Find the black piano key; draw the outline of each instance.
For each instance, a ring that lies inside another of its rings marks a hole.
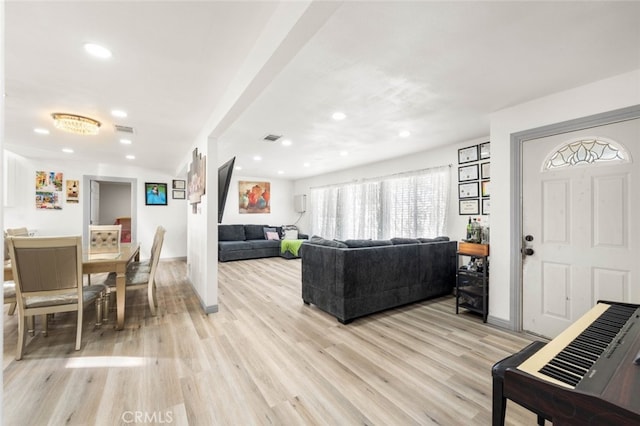
[[[575,340],[571,342],[569,346],[580,349],[581,350],[586,353],[591,355],[593,357],[597,358],[602,352],[603,351],[598,351],[588,345],[587,345]]]
[[[580,377],[579,377],[550,365],[545,365],[539,372],[543,373],[562,382],[570,385],[575,387],[576,384],[580,382]]]
[[[609,344],[604,344],[596,340],[590,339],[585,336],[581,334],[574,340],[593,348],[594,350],[602,352],[608,345]]]
[[[577,375],[581,378],[584,377],[588,370],[589,369],[582,368],[578,366],[564,361],[556,357],[549,362],[549,364]]]
[[[593,362],[572,354],[568,352],[563,350],[556,355],[556,358],[560,359],[564,361],[581,367],[588,370],[593,364]]]
[[[576,347],[572,344],[569,344],[564,350],[586,359],[594,362],[598,357],[579,348],[580,347]]]
[[[610,305],[608,309],[603,313],[551,360],[539,372],[575,387],[589,372],[600,356],[615,344],[619,332],[636,313],[637,307],[629,307],[617,305]]]
[[[601,335],[587,329],[582,334],[581,332],[581,336],[583,336],[593,341],[599,342],[599,344],[606,346],[610,343],[611,340],[605,338]]]

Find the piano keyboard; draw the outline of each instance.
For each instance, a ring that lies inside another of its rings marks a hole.
[[[631,319],[640,311],[637,307],[622,305],[611,305],[604,303],[599,303],[576,322],[534,355],[520,365],[518,369],[548,382],[572,389],[576,388],[585,377],[589,377],[595,374],[594,366],[601,359],[610,357],[623,341],[631,325]]]

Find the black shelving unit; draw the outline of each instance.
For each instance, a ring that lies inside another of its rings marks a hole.
[[[486,324],[488,312],[488,295],[489,273],[489,256],[472,254],[466,252],[458,251],[458,264],[456,286],[456,314],[458,314],[460,308],[480,314]]]

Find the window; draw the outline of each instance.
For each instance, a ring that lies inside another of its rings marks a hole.
[[[450,185],[450,170],[445,166],[424,171],[371,180],[366,182],[312,189],[310,194],[311,208],[312,233],[326,238],[347,239],[387,239],[395,237],[432,237],[445,234]]]
[[[627,162],[629,158],[623,148],[614,142],[603,138],[590,138],[571,141],[564,144],[558,149],[544,162],[544,170],[551,170],[564,167],[569,167],[579,165],[586,165],[605,162],[620,161]]]

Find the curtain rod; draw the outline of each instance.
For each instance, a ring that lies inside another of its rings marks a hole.
[[[355,179],[350,181],[324,185],[309,187],[309,189],[317,189],[348,185],[350,184],[361,183],[380,180],[387,178],[399,177],[400,176],[417,174],[435,169],[446,167],[452,168],[452,164],[450,163],[445,165],[437,166],[409,171],[396,173],[377,177],[369,178]]]

